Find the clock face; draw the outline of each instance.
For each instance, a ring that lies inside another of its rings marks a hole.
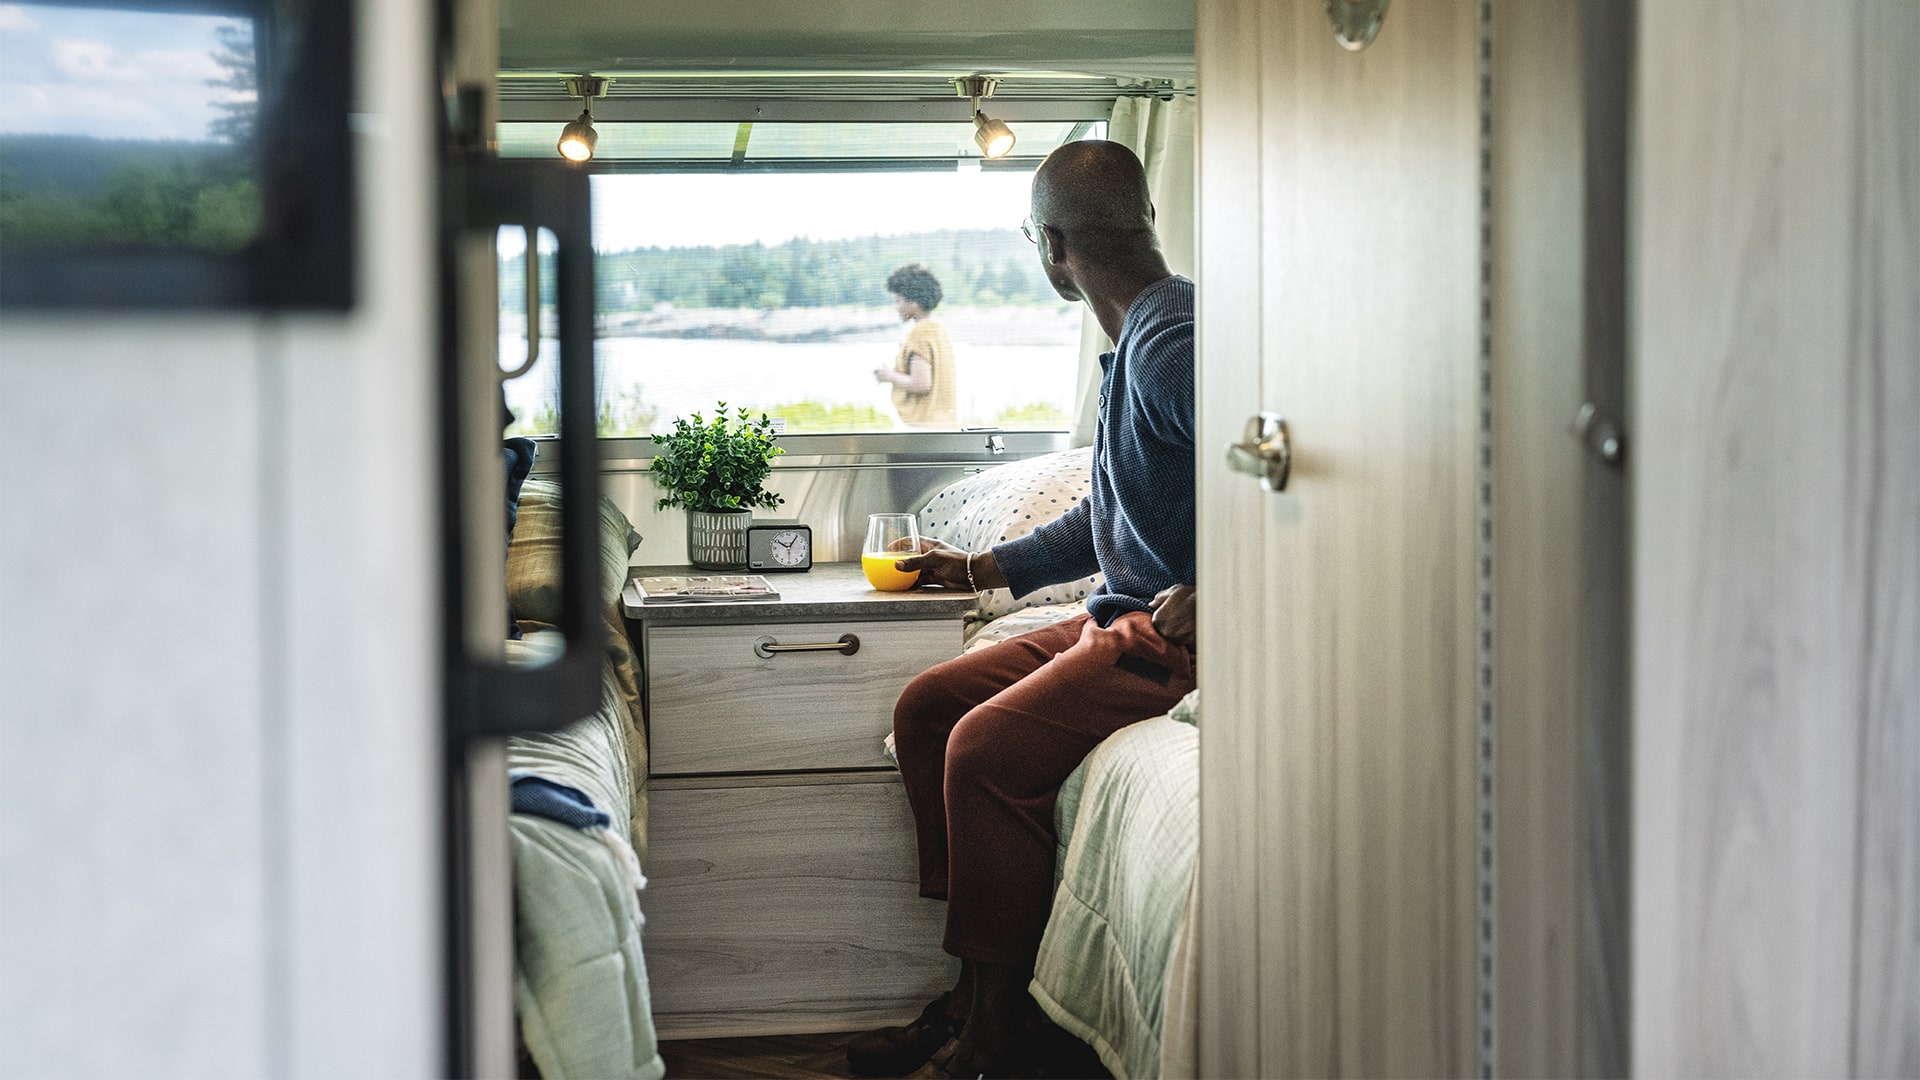
[[[772,560],[779,565],[788,567],[801,566],[809,561],[809,549],[810,543],[808,534],[800,530],[782,530],[771,537],[769,553]]]

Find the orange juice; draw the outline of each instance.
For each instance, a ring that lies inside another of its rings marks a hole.
[[[905,551],[886,553],[863,553],[861,557],[863,571],[870,584],[876,589],[886,591],[898,591],[908,589],[916,583],[920,571],[901,571],[894,568],[896,562],[913,554]]]

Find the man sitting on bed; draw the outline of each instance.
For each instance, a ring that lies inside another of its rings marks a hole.
[[[1039,1017],[1027,989],[1055,890],[1053,809],[1058,787],[1096,745],[1122,726],[1166,712],[1194,687],[1195,478],[1194,285],[1170,272],[1159,250],[1143,167],[1129,149],[1112,142],[1078,141],[1056,148],[1035,174],[1027,226],[1051,283],[1062,297],[1086,303],[1116,347],[1102,358],[1101,410],[1094,448],[1091,493],[1060,518],[1023,537],[974,554],[931,541],[897,566],[948,587],[1009,588],[1016,596],[1100,570],[1106,577],[1081,616],[941,664],[909,684],[894,713],[897,754],[916,822],[921,895],[948,901],[944,949],[963,960],[959,982],[910,1025],[864,1033],[849,1041],[849,1063],[865,1074],[1020,1076],[1033,1068],[1027,1033]]]

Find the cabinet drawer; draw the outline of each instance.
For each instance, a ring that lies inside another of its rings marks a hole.
[[[858,779],[878,782],[773,784],[690,789],[673,780],[653,790],[646,893],[646,955],[655,1019],[662,1039],[851,1030],[907,1020],[952,983],[958,964],[940,950],[945,904],[919,897],[911,813],[898,778],[862,774]]]
[[[881,747],[902,689],[917,674],[960,653],[962,630],[958,619],[647,627],[646,636],[650,769],[653,775],[846,769],[888,766]],[[845,633],[857,636],[860,646],[852,656],[833,651],[776,653],[763,659],[754,644],[763,638],[786,644],[835,642]]]

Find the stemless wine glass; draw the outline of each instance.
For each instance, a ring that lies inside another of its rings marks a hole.
[[[899,559],[917,553],[919,544],[916,518],[912,513],[870,514],[868,530],[861,557],[863,571],[871,585],[877,590],[896,591],[912,588],[919,576],[919,571],[900,571],[894,567]]]

